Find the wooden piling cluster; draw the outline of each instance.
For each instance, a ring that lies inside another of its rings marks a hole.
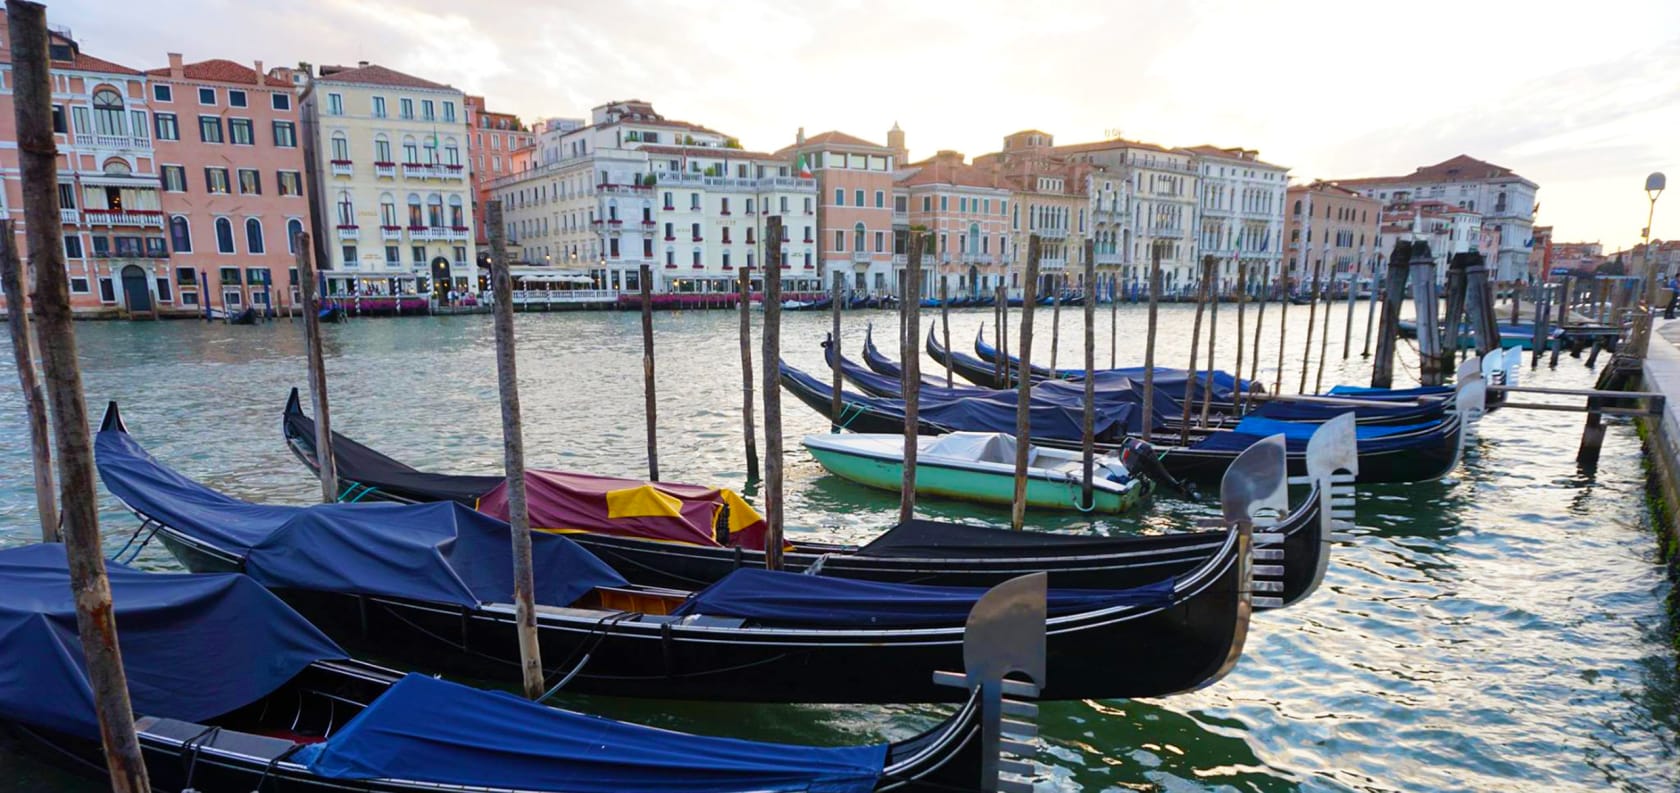
[[[1024,525],[1026,502],[1028,455],[1030,440],[1030,401],[1033,316],[1041,253],[1041,241],[1038,235],[1030,234],[1025,277],[1023,283],[1023,311],[1019,326],[1020,352],[1016,375],[1018,392],[1015,440],[1015,477],[1012,503],[1011,528],[1020,531]],[[1007,350],[999,349],[998,358],[1007,358]]]

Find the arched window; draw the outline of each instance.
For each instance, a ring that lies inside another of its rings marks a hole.
[[[170,233],[172,249],[177,253],[191,253],[193,249],[191,238],[189,220],[184,216],[177,215],[170,218]]]
[[[392,152],[390,142],[388,138],[385,134],[381,133],[376,136],[374,143],[374,159],[376,163],[392,163]]]
[[[92,105],[95,123],[95,133],[101,135],[121,136],[126,134],[126,116],[122,96],[116,91],[109,88],[102,88],[95,91],[92,98]]]
[[[427,136],[422,143],[425,150],[425,156],[422,162],[431,165],[435,165],[439,163],[438,154],[438,142],[436,136]]]
[[[619,220],[618,207],[616,199],[609,199],[607,210],[609,220]]]
[[[465,220],[463,200],[459,195],[452,195],[449,200],[449,214],[450,224],[453,228],[462,229],[467,227]],[[544,234],[547,234],[548,218],[544,217]]]
[[[296,254],[296,244],[298,236],[303,233],[303,226],[300,220],[296,218],[288,219],[286,236],[288,247],[288,253]]]
[[[980,252],[982,239],[978,224],[971,222],[965,242],[967,248],[967,252],[971,254],[976,254]]]
[[[346,135],[341,132],[334,132],[331,138],[331,158],[334,162],[351,160],[350,155],[348,141]]]
[[[444,216],[442,199],[439,194],[433,193],[428,196],[427,203],[427,214],[429,222],[428,225],[434,228],[440,228],[444,226]]]
[[[1302,211],[1302,201],[1298,199],[1294,204],[1292,211],[1294,215],[1299,216]]]
[[[120,159],[111,159],[105,163],[102,169],[103,173],[113,175],[132,175],[132,169],[127,161]]]
[[[398,225],[398,217],[394,197],[389,193],[383,193],[380,198],[380,208],[381,226],[394,227]]]
[[[356,226],[354,206],[350,194],[346,191],[341,191],[337,205],[337,214],[338,224],[342,226]]]
[[[405,136],[402,143],[403,155],[403,162],[407,164],[419,164],[421,161],[419,157],[418,148],[415,138],[412,136]]]
[[[262,224],[258,218],[248,218],[245,223],[245,227],[248,253],[259,254],[265,253]]]
[[[460,155],[457,140],[451,137],[444,140],[444,162],[451,165],[460,165]]]
[[[231,221],[227,218],[216,218],[215,223],[215,228],[218,253],[231,254],[236,252],[233,227]]]
[[[412,228],[424,228],[424,216],[421,201],[418,195],[414,193],[410,193],[407,198],[408,218],[408,225]]]
[[[863,223],[859,222],[854,225],[853,233],[854,237],[852,251],[865,251],[865,245],[866,229]]]

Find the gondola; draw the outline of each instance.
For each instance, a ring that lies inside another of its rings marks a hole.
[[[784,301],[781,308],[785,311],[826,311],[833,305],[833,298],[825,296],[814,300],[806,301]]]
[[[1399,425],[1359,427],[1360,483],[1397,483],[1429,481],[1443,477],[1458,464],[1467,417],[1479,418],[1484,407],[1485,384],[1478,375],[1457,391],[1454,411],[1440,420],[1420,426]],[[1190,445],[1170,445],[1163,440],[1173,435],[1155,435],[1154,449],[1168,478],[1203,484],[1218,482],[1226,467],[1248,446],[1274,431],[1288,434],[1290,475],[1305,475],[1304,445],[1314,425],[1246,417],[1231,429],[1203,431]],[[903,401],[843,393],[840,415],[833,414],[833,386],[783,363],[780,384],[799,400],[840,427],[863,433],[903,432]],[[946,405],[935,405],[939,418],[968,418],[974,421],[942,423],[918,412],[920,433],[939,434],[956,431],[1008,431],[1005,417],[946,409]],[[1059,448],[1079,448],[1084,435],[1063,420],[1046,427],[1035,419],[1030,443]],[[1104,452],[1116,449],[1126,436],[1120,421],[1110,414],[1097,422],[1096,447]],[[1050,408],[1034,404],[1032,414],[1059,418]]]
[[[1319,423],[1351,411],[1361,425],[1413,425],[1442,419],[1451,401],[1440,399],[1411,400],[1408,404],[1369,404],[1352,396],[1339,400],[1331,398],[1310,401],[1286,398],[1267,398],[1245,412],[1249,415],[1286,421]],[[1177,432],[1182,423],[1182,395],[1188,380],[1182,370],[1156,368],[1156,386],[1153,391],[1156,432]],[[827,352],[829,345],[825,342],[825,358],[831,367],[839,368],[844,378],[871,396],[898,399],[902,397],[901,377],[888,376]],[[1145,392],[1137,369],[1104,370],[1095,386],[1098,405],[1111,409],[1124,404],[1142,404]],[[971,397],[1016,399],[1012,391],[974,386],[945,387],[942,381],[929,381],[925,375],[920,392],[921,400]],[[1073,406],[1083,405],[1083,384],[1057,379],[1044,379],[1033,385],[1033,397]],[[1215,396],[1210,404],[1210,429],[1232,424],[1242,415],[1216,377]],[[887,360],[866,335],[865,352],[883,368],[898,370],[898,365]],[[944,354],[943,344],[929,340],[935,359]],[[1199,435],[1203,425],[1198,420],[1192,424],[1192,431]],[[1194,394],[1201,391],[1199,384],[1191,387]]]
[[[1061,588],[1115,589],[1151,583],[1162,573],[1180,575],[1194,568],[1222,545],[1223,533],[1202,531],[1161,535],[1098,537],[1007,530],[917,519],[896,525],[862,547],[793,539],[783,553],[783,569],[835,577],[891,582],[987,587],[1029,572],[1048,572],[1051,585]],[[680,588],[704,587],[743,567],[763,567],[763,552],[733,546],[670,542],[603,533],[572,533],[567,536],[610,564],[627,579],[646,585]],[[452,500],[475,505],[478,495],[500,485],[503,478],[423,473],[335,432],[333,438],[337,475],[345,490],[363,499],[413,503]],[[1291,605],[1309,596],[1316,584],[1309,572],[1326,557],[1329,513],[1321,506],[1332,470],[1355,470],[1356,458],[1344,455],[1321,460],[1313,488],[1290,514],[1276,521],[1285,561],[1276,607]],[[287,403],[283,424],[287,445],[308,469],[318,473],[314,421],[302,413],[295,389]],[[1338,428],[1327,424],[1320,432],[1333,433]]]
[[[107,567],[139,745],[154,789],[288,793],[506,793],[544,791],[579,793],[661,789],[696,791],[861,791],[970,789],[979,782],[981,715],[975,694],[942,723],[908,740],[885,744],[821,748],[687,734],[551,708],[511,696],[359,662],[255,581],[241,575],[145,573],[112,561]],[[0,550],[0,657],[9,674],[0,677],[0,718],[21,740],[41,747],[42,756],[93,776],[107,770],[77,640],[75,609],[63,545],[47,544]]]
[[[742,568],[697,593],[629,584],[605,563],[559,533],[534,532],[538,639],[548,672],[572,691],[619,696],[740,701],[897,703],[956,701],[956,693],[933,682],[933,670],[961,668],[963,617],[980,593],[979,589],[870,582]],[[96,440],[97,463],[105,485],[191,569],[239,570],[259,580],[341,644],[433,671],[516,681],[519,674],[507,524],[452,502],[429,504],[332,504],[293,508],[255,505],[218,493],[160,464],[128,435],[113,405]],[[1225,531],[1221,547],[1192,570],[1142,586],[1115,590],[1057,589],[1049,594],[1047,699],[1161,696],[1204,686],[1232,668],[1246,636],[1250,607],[1251,524],[1246,513]],[[1264,468],[1271,456],[1282,456],[1282,438],[1255,445],[1247,465]],[[1233,465],[1233,475],[1246,483],[1256,474]],[[1255,484],[1245,484],[1237,494],[1259,492]]]

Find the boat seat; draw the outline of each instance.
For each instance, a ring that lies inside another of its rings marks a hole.
[[[217,732],[203,746],[261,761],[271,761],[292,750],[296,744],[290,741],[226,729]],[[136,723],[137,731],[158,739],[179,744],[202,736],[209,727],[207,725],[179,720],[158,718],[154,719],[143,719]]]

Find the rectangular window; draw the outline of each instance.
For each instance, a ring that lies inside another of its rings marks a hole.
[[[141,139],[145,138],[150,127],[147,118],[147,114],[143,111],[135,110],[131,112],[133,134],[135,138]]]
[[[236,267],[221,267],[219,270],[219,277],[221,285],[226,286],[237,286],[241,284],[241,270]]]
[[[385,118],[387,114],[385,97],[379,96],[374,96],[371,100],[372,115],[376,118]]]
[[[834,204],[837,206],[844,206],[844,202],[845,194],[844,189],[836,188],[834,192]]]
[[[212,143],[223,143],[221,120],[218,116],[199,116],[201,142]]]
[[[252,121],[247,118],[229,118],[228,123],[228,131],[230,142],[236,145],[253,145],[253,134]]]
[[[392,266],[397,266],[401,264],[400,250],[400,246],[394,245],[388,245],[384,247],[386,264]]]
[[[883,231],[874,231],[874,252],[880,253],[884,251],[884,241],[885,239]]]
[[[205,171],[207,191],[212,194],[230,194],[229,175],[227,168],[213,167],[206,167]]]
[[[163,185],[166,192],[187,192],[186,179],[184,166],[174,165],[162,166]]]
[[[191,286],[196,284],[196,277],[195,270],[190,267],[177,267],[175,270],[175,279],[177,284],[183,286]]]
[[[282,148],[293,148],[297,146],[295,122],[278,120],[273,122],[273,128],[274,146]]]
[[[435,119],[435,104],[433,100],[422,100],[421,105],[422,115],[422,119],[429,121]]]
[[[90,291],[88,278],[82,277],[72,277],[70,280],[70,291],[74,294],[86,294]]]
[[[72,129],[76,135],[92,134],[93,129],[89,107],[79,106],[72,109]]]
[[[948,211],[948,196],[939,196],[939,208],[942,213]]]
[[[427,262],[426,246],[411,246],[411,256],[413,264],[418,265],[423,265]]]
[[[160,237],[149,237],[145,239],[145,253],[147,257],[154,258],[166,258],[168,255],[164,240]]]
[[[400,116],[404,119],[413,119],[414,115],[413,100],[409,98],[399,98],[399,104]]]
[[[301,196],[301,173],[297,171],[279,171],[277,175],[280,196]]]
[[[291,106],[289,94],[277,92],[271,95],[271,106],[273,110],[280,111],[289,111]]]
[[[456,120],[455,107],[452,101],[444,101],[442,105],[443,109],[443,120],[447,122],[453,122]]]
[[[156,113],[154,117],[156,132],[156,139],[162,141],[172,141],[179,140],[179,133],[177,117],[174,113]]]
[[[357,266],[358,261],[357,246],[353,245],[343,245],[341,249],[341,261],[345,266],[350,267]]]
[[[239,191],[241,195],[261,195],[260,172],[255,169],[242,169],[238,169]]]
[[[236,89],[228,89],[228,103],[230,107],[237,107],[242,108],[248,106],[247,95],[244,90]]]
[[[198,88],[198,100],[200,105],[213,106],[216,104],[216,93],[214,88],[204,87]]]
[[[922,203],[922,212],[931,212],[931,197],[924,195]]]
[[[854,205],[860,207],[865,206],[865,192],[861,189],[854,190]]]
[[[79,259],[83,257],[83,250],[80,236],[71,235],[64,238],[66,253],[66,257],[70,259]]]
[[[341,94],[335,93],[328,94],[328,113],[331,115],[343,115],[343,99]]]
[[[62,182],[58,184],[59,196],[61,209],[74,209],[77,207],[76,196],[76,191],[74,185]]]
[[[110,245],[109,238],[103,235],[93,235],[91,238],[91,245],[92,253],[95,258],[108,258],[110,255]]]
[[[100,300],[105,303],[116,303],[115,290],[113,280],[109,277],[101,277],[99,280],[99,286]]]
[[[160,102],[172,102],[172,86],[163,84],[154,84],[153,88],[154,100]]]
[[[837,252],[844,252],[845,248],[845,234],[844,230],[838,229],[834,231],[834,250]]]

